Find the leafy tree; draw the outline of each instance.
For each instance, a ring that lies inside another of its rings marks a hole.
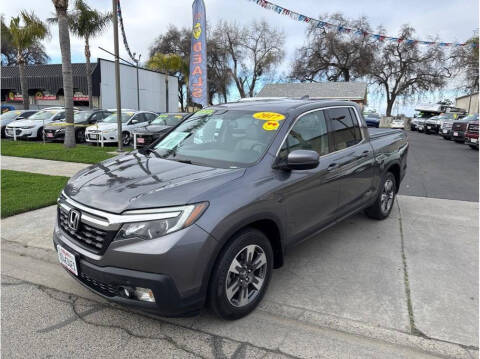
[[[452,54],[452,64],[453,70],[460,74],[464,77],[464,84],[463,88],[470,93],[478,92],[479,88],[479,39],[478,36],[468,40],[465,46],[455,48]]]
[[[16,51],[16,64],[18,65],[20,78],[22,97],[23,95],[23,104],[25,109],[29,109],[28,87],[25,75],[25,64],[28,63],[28,56],[32,49],[37,48],[37,49],[42,48],[40,41],[47,37],[49,33],[47,25],[43,22],[33,13],[29,13],[23,9],[18,17],[12,17],[8,26],[4,23],[3,18],[1,22],[2,40],[2,54],[3,52],[3,43],[4,39],[7,39],[7,44],[10,44]]]
[[[186,87],[188,80],[188,68],[190,52],[190,46],[191,32],[186,28],[182,28],[180,29],[173,25],[170,25],[166,33],[157,37],[150,49],[150,58],[152,58],[158,54],[166,55],[167,54],[174,54],[179,56],[187,66],[186,71],[183,71],[180,67],[175,73],[174,71],[168,72],[172,75],[178,76],[178,98],[182,111],[185,111],[187,100],[187,94]]]
[[[70,31],[76,36],[84,39],[85,43],[84,50],[86,61],[86,70],[89,104],[89,108],[93,108],[92,93],[93,89],[92,80],[92,74],[90,58],[91,58],[90,47],[90,40],[105,31],[110,22],[112,17],[112,13],[103,13],[91,8],[84,0],[76,0],[75,3],[74,10],[67,14]],[[54,23],[58,22],[57,18],[53,18],[48,20]]]
[[[369,36],[346,30],[340,31],[336,27],[333,31],[326,28],[319,28],[312,25],[306,30],[306,43],[297,50],[290,77],[295,80],[312,82],[325,81],[348,81],[365,76],[369,72],[374,53],[377,46],[375,41]],[[370,26],[365,16],[355,20],[348,20],[342,14],[338,13],[324,17],[329,22],[344,28],[362,29],[363,31],[370,32]]]
[[[63,86],[65,105],[65,119],[68,125],[66,126],[64,144],[65,147],[75,147],[75,133],[73,123],[73,81],[70,46],[69,21],[67,10],[68,10],[68,0],[52,0],[56,11],[56,16],[58,24],[60,49],[61,49]]]
[[[371,70],[369,75],[373,81],[384,89],[387,101],[386,115],[390,117],[395,101],[400,97],[408,96],[423,91],[428,91],[438,89],[444,86],[446,80],[450,75],[449,71],[445,64],[445,53],[437,46],[430,46],[420,49],[418,43],[412,43],[403,40],[414,38],[414,29],[406,25],[401,28],[398,41],[385,43],[375,54]]]

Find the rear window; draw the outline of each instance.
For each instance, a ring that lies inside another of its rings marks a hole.
[[[342,108],[335,108],[326,110],[329,119],[334,142],[334,146],[335,150],[341,150],[352,146],[362,141],[362,136],[358,121],[354,113],[349,108],[346,107]]]

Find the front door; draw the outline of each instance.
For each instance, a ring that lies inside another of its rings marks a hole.
[[[301,149],[317,151],[321,157],[318,168],[307,170],[295,170],[281,173],[280,179],[284,183],[277,191],[285,207],[287,215],[288,240],[290,244],[302,239],[334,221],[338,198],[337,170],[330,166],[333,158],[330,154],[330,146],[326,120],[323,109],[303,114],[297,121],[288,135],[279,152],[279,158],[286,158],[290,152]]]

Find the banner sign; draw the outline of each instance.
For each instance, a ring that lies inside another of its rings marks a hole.
[[[397,38],[384,35],[371,33],[360,29],[349,28],[333,24],[306,16],[284,8],[266,0],[248,0],[254,2],[263,8],[271,10],[283,15],[288,16],[294,20],[302,22],[309,23],[318,28],[330,29],[342,33],[352,33],[359,36],[370,37],[378,41],[384,42],[388,41],[393,42],[424,45],[428,46],[437,45],[441,47],[452,47],[465,46],[469,43],[454,43],[430,41],[426,41],[410,39]],[[469,45],[476,48],[476,43],[471,42]]]
[[[194,0],[192,7],[193,13],[193,25],[191,41],[191,47],[189,75],[189,90],[194,103],[200,104],[204,107],[208,106],[207,76],[207,68],[206,63],[207,59],[206,46],[206,19],[205,6],[203,0]]]

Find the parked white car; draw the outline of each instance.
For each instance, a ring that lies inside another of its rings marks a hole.
[[[391,128],[400,129],[404,129],[404,120],[402,119],[393,119],[391,124]]]
[[[5,132],[6,137],[14,138],[14,131],[16,131],[16,138],[33,138],[42,139],[43,133],[43,126],[54,121],[59,121],[65,118],[65,111],[63,107],[51,107],[39,111],[32,115],[27,119],[16,120],[7,125]]]
[[[107,117],[102,121],[94,125],[87,127],[85,134],[86,141],[92,143],[101,143],[103,137],[103,143],[114,143],[118,142],[117,133],[117,114],[115,113]],[[122,142],[125,146],[129,145],[133,137],[133,132],[136,128],[145,126],[152,121],[158,116],[156,113],[147,111],[129,111],[123,112],[122,110]]]

